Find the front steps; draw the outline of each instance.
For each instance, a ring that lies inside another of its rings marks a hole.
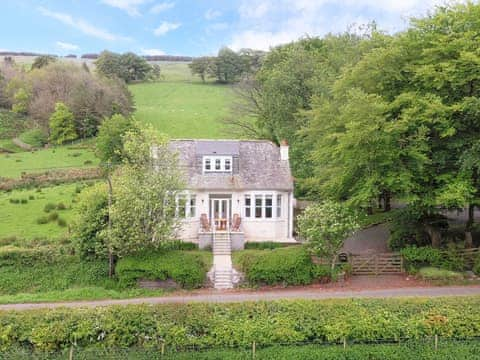
[[[213,271],[214,289],[229,289],[233,288],[233,283],[232,278],[233,270],[231,258],[231,241],[229,232],[213,233],[213,252],[214,258]]]

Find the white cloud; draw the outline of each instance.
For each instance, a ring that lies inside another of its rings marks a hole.
[[[49,10],[43,7],[39,7],[38,9],[42,15],[52,18],[72,27],[88,35],[105,40],[111,41],[120,40],[126,40],[130,38],[123,37],[113,34],[105,30],[95,26],[81,19],[74,18],[70,15],[65,13],[55,12]]]
[[[159,49],[141,49],[141,53],[144,55],[156,56],[161,55],[165,55],[165,52]]]
[[[150,13],[154,14],[158,14],[162,12],[166,11],[173,8],[175,5],[175,3],[173,2],[164,2],[155,5],[151,7],[150,12]]]
[[[163,21],[154,31],[154,35],[158,36],[162,36],[169,32],[174,30],[180,27],[182,25],[179,23],[173,23],[165,21]]]
[[[427,11],[433,9],[435,5],[443,4],[446,0],[345,0],[341,1],[335,0],[242,0],[238,8],[240,20],[235,26],[235,30],[232,34],[229,46],[236,50],[246,47],[267,50],[271,47],[292,41],[306,35],[323,35],[330,32],[335,33],[345,31],[349,25],[360,25],[375,20],[381,30],[397,31],[406,27],[408,17],[422,15]]]
[[[103,3],[110,6],[120,9],[124,11],[129,15],[135,17],[135,16],[139,16],[141,15],[139,9],[138,11],[138,7],[146,2],[146,0],[102,0]]]
[[[69,43],[60,41],[55,42],[56,46],[64,50],[78,50],[79,48],[79,46],[74,44]]]
[[[208,9],[205,13],[204,15],[205,19],[210,20],[212,20],[221,16],[223,14],[218,10],[212,9]]]

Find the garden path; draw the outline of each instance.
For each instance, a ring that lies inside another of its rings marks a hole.
[[[168,296],[158,297],[117,300],[77,301],[69,302],[12,304],[0,305],[0,310],[25,310],[43,308],[82,307],[91,307],[117,305],[180,303],[201,302],[218,303],[299,299],[314,300],[348,298],[375,298],[430,297],[461,296],[480,296],[480,285],[462,286],[427,286],[413,283],[411,287],[389,288],[367,288],[360,290],[351,287],[328,289],[317,286],[288,289],[248,290],[228,290],[224,291],[212,290],[205,290],[187,293],[175,293]],[[388,277],[383,280],[388,281]]]

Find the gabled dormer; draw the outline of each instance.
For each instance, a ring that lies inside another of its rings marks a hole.
[[[219,172],[228,173],[232,173],[233,163],[233,157],[224,155],[220,156],[216,155],[202,155],[202,165],[203,173],[212,173]]]

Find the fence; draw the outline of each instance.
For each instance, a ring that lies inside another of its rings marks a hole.
[[[349,259],[352,269],[352,275],[378,275],[399,274],[404,272],[403,259],[400,253],[382,253],[378,254],[364,254],[350,255]]]

